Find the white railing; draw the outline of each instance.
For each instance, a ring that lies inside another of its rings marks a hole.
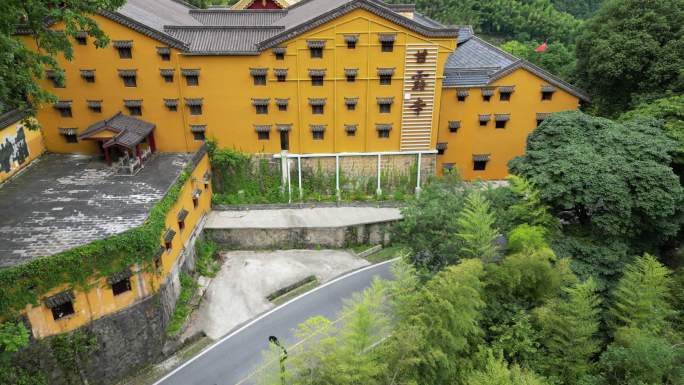
[[[336,187],[336,193],[339,200],[341,196],[340,181],[340,158],[349,157],[377,157],[377,186],[376,193],[378,196],[382,195],[381,177],[382,173],[382,169],[381,164],[383,156],[409,155],[413,155],[417,156],[417,174],[415,192],[418,196],[421,191],[421,174],[422,156],[437,154],[437,150],[421,150],[419,151],[402,151],[380,152],[354,152],[332,153],[302,154],[291,154],[287,151],[283,151],[279,154],[275,154],[273,158],[281,159],[282,187],[287,186],[287,191],[290,203],[292,200],[292,194],[291,171],[290,160],[297,160],[297,176],[299,199],[303,199],[302,171],[301,162],[302,158],[335,158]]]

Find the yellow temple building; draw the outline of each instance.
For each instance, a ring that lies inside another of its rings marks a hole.
[[[157,125],[151,139],[158,152],[188,152],[196,150],[209,137],[221,146],[251,153],[275,154],[283,150],[298,154],[387,153],[436,154],[436,172],[457,168],[465,179],[505,179],[509,160],[524,152],[526,137],[550,113],[577,108],[585,94],[557,77],[474,36],[471,28],[446,26],[416,12],[412,6],[386,4],[378,0],[305,0],[281,9],[197,9],[178,0],[130,0],[121,9],[93,16],[112,42],[108,47],[99,50],[84,33],[74,41],[74,61],[60,60],[67,80],[63,85],[46,79],[44,86],[60,98],[58,104],[41,108],[37,117],[42,126],[47,150],[52,152],[92,154],[107,151],[102,140],[120,133],[105,130],[94,137],[84,134],[94,123],[109,119],[121,112]],[[25,44],[33,44],[27,35]]]
[[[26,199],[20,189],[5,189],[22,205],[7,207],[14,231],[3,240],[0,252],[7,254],[0,268],[17,266],[140,226],[153,205],[186,168],[187,178],[178,187],[177,198],[166,210],[159,251],[152,260],[130,266],[113,276],[92,277],[92,290],[74,290],[66,284],[41,294],[41,303],[30,304],[22,311],[36,339],[67,332],[141,302],[164,287],[179,286],[179,267],[192,252],[197,230],[211,208],[210,164],[203,146],[209,138],[222,147],[268,156],[323,157],[365,157],[380,170],[380,157],[407,156],[425,159],[433,174],[455,169],[466,179],[500,180],[508,176],[507,162],[525,152],[527,136],[551,113],[575,109],[588,98],[583,92],[555,76],[492,45],[474,35],[471,27],[446,26],[415,11],[412,5],[388,5],[379,0],[257,0],[237,2],[236,9],[221,8],[199,9],[178,0],[129,0],[121,9],[92,16],[112,42],[100,49],[86,33],[79,33],[73,41],[74,60],[59,59],[66,81],[50,72],[41,85],[57,96],[58,102],[40,107],[36,118],[42,128],[35,132],[23,126],[25,113],[13,110],[0,116],[0,183],[11,178],[46,151],[52,153],[34,167],[34,199]],[[59,211],[45,209],[53,222],[60,212],[65,232],[38,234],[29,226],[35,203],[59,202]],[[130,183],[77,157],[57,158],[55,154],[102,155],[110,166],[122,159],[133,159]],[[77,184],[58,193],[50,178]],[[165,152],[142,170],[141,164],[153,152]],[[142,196],[141,190],[149,195],[135,206],[126,195]],[[28,47],[35,44],[29,35],[19,36]],[[116,204],[116,198],[127,202],[128,211]],[[364,162],[350,162],[361,171]],[[198,152],[191,161],[186,154],[171,154]],[[90,178],[95,169],[99,178]]]

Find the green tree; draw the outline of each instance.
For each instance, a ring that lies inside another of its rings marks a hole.
[[[640,329],[655,335],[660,333],[667,328],[672,311],[670,303],[670,291],[673,283],[669,270],[650,255],[643,255],[626,267],[623,275],[613,293],[613,303],[608,313],[613,330],[623,327]]]
[[[549,205],[543,202],[539,191],[533,183],[526,179],[512,174],[508,179],[510,190],[520,199],[508,209],[515,223],[544,228],[548,231],[554,232],[559,226],[558,219],[551,214]]]
[[[23,360],[14,356],[18,352],[29,345],[29,341],[30,333],[22,322],[7,321],[0,323],[0,384],[27,385],[47,385],[47,380],[44,374],[35,366],[31,368],[32,364]],[[22,366],[17,365],[19,362]]]
[[[13,108],[27,109],[34,114],[38,105],[45,102],[54,101],[55,97],[39,86],[37,79],[45,78],[46,70],[54,70],[58,81],[63,81],[63,74],[58,65],[56,58],[61,54],[69,61],[73,58],[71,39],[80,31],[84,31],[94,38],[94,44],[98,47],[105,47],[109,40],[100,29],[91,15],[103,10],[115,10],[124,4],[126,0],[71,0],[67,1],[47,0],[5,0],[0,3],[0,84],[0,113]],[[37,50],[26,46],[14,33],[19,30],[29,33]],[[56,25],[60,32],[52,28]]]
[[[465,258],[479,258],[486,262],[491,262],[498,256],[499,251],[494,242],[499,234],[497,229],[494,228],[495,219],[490,210],[490,205],[486,197],[479,191],[474,191],[467,195],[464,207],[457,221],[458,229],[456,236],[463,241],[459,254]]]
[[[390,333],[386,299],[386,284],[376,279],[371,287],[361,293],[357,293],[347,302],[338,316],[338,321],[333,322],[322,317],[314,317],[299,326],[296,335],[304,343],[297,348],[289,350],[288,364],[285,379],[285,384],[312,385],[375,384],[375,380],[386,368],[384,364],[373,359],[373,348]],[[272,347],[271,351],[265,354],[267,363],[259,382],[263,384],[281,385],[279,362],[281,351],[279,347]]]
[[[599,329],[600,307],[600,300],[596,292],[596,284],[590,279],[565,290],[568,299],[555,299],[536,310],[537,321],[541,331],[541,342],[543,347],[540,351],[537,367],[540,373],[566,384],[574,384],[584,377],[590,374],[593,367],[592,357],[600,350],[600,342],[597,335]]]
[[[679,334],[684,338],[684,268],[680,267],[673,275],[672,296],[672,306],[675,311],[673,314],[673,318],[671,323]]]
[[[531,372],[523,370],[518,365],[508,366],[508,363],[500,358],[496,358],[489,352],[485,365],[483,369],[472,372],[468,377],[465,383],[469,385],[544,385],[548,383],[535,374]]]
[[[581,23],[569,14],[560,12],[551,4],[550,0],[528,0],[524,1],[514,0],[417,0],[408,2],[415,3],[418,10],[428,16],[447,24],[456,25],[472,25],[477,31],[493,36],[522,40],[539,39],[552,39],[556,41],[572,41]],[[388,3],[406,3],[408,0],[392,0]]]
[[[630,121],[642,118],[654,118],[664,120],[664,124],[663,129],[668,137],[677,142],[677,146],[673,154],[673,165],[681,180],[684,182],[684,94],[670,97],[661,98],[648,103],[644,103],[625,113],[620,116],[620,121]]]
[[[660,97],[670,91],[675,93],[684,91],[684,78],[681,71],[684,66],[684,0],[607,0],[593,18],[588,20],[577,40],[577,72],[580,83],[592,96],[594,105],[600,113],[609,116],[615,116],[629,109],[644,99]]]
[[[488,298],[493,298],[502,303],[516,303],[527,310],[540,305],[545,301],[557,297],[564,285],[576,281],[569,267],[569,260],[565,259],[558,260],[552,250],[546,246],[537,250],[528,250],[508,256],[498,265],[488,266],[486,281]]]
[[[22,348],[28,345],[29,341],[29,333],[24,324],[20,322],[4,322],[0,324],[0,361],[2,361],[2,357],[6,357],[6,355],[19,351]]]
[[[406,314],[399,320],[394,332],[383,348],[381,359],[390,369],[380,383],[411,384],[458,384],[463,382],[473,367],[472,359],[482,341],[483,332],[479,325],[479,321],[483,307],[481,278],[483,274],[483,263],[476,259],[471,259],[445,269],[429,280],[421,290],[415,294],[411,312]]]
[[[418,198],[410,202],[402,210],[403,220],[393,227],[393,240],[408,247],[411,251],[409,258],[410,262],[420,270],[424,272],[434,273],[448,265],[456,263],[462,243],[460,239],[454,236],[458,230],[457,218],[463,207],[468,188],[455,177],[450,175],[426,186]]]
[[[590,16],[594,14],[599,8],[602,4],[604,0],[552,0],[554,7],[560,11],[568,13],[580,19],[585,19]]]
[[[563,236],[552,244],[560,257],[572,256],[576,271],[583,277],[599,274],[601,287],[620,272],[632,250],[641,251],[655,250],[677,234],[681,226],[684,193],[677,177],[669,166],[675,143],[666,137],[661,128],[662,122],[651,120],[636,120],[623,124],[577,112],[555,113],[530,135],[525,155],[512,160],[509,165],[512,173],[525,177],[539,189],[541,200],[551,208],[551,213],[564,219]]]
[[[615,342],[609,345],[605,352],[601,355],[598,365],[601,379],[604,385],[638,385],[653,384],[672,385],[681,384],[684,380],[684,350],[681,344],[673,344],[665,339],[637,329],[622,329]]]
[[[540,41],[522,42],[512,40],[500,45],[501,48],[515,56],[528,61],[568,81],[574,81],[574,75],[576,68],[576,59],[573,45],[555,41],[548,42],[546,51],[542,53],[535,52],[535,48],[539,47]]]
[[[524,365],[532,362],[540,347],[539,334],[534,328],[532,324],[530,314],[523,310],[520,310],[511,317],[510,323],[501,323],[491,326],[489,330],[493,340],[491,344],[493,350],[502,352],[504,358],[510,362],[521,365]]]

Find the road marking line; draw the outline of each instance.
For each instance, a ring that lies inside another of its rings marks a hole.
[[[216,347],[229,339],[235,335],[238,334],[259,321],[286,306],[287,306],[296,301],[335,283],[365,271],[385,265],[401,259],[399,257],[376,264],[373,264],[351,272],[336,278],[301,295],[265,313],[224,337],[213,344],[194,357],[179,366],[153,384],[154,385],[159,385],[164,381],[168,379],[178,372]]]

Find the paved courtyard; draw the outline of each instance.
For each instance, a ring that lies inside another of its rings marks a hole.
[[[368,261],[357,257],[349,252],[338,250],[287,250],[285,251],[233,251],[224,253],[225,262],[217,276],[213,279],[204,296],[199,310],[185,334],[186,338],[200,331],[204,331],[207,336],[213,339],[218,339],[240,324],[251,319],[275,306],[265,298],[275,291],[293,284],[311,275],[315,275],[322,284],[346,272],[369,265]]]
[[[51,255],[98,239],[102,239],[140,225],[144,222],[151,208],[166,192],[174,182],[189,159],[189,154],[156,154],[145,164],[145,168],[134,176],[118,176],[99,159],[87,156],[46,154],[20,174],[0,187],[0,268],[19,264],[41,256]]]

